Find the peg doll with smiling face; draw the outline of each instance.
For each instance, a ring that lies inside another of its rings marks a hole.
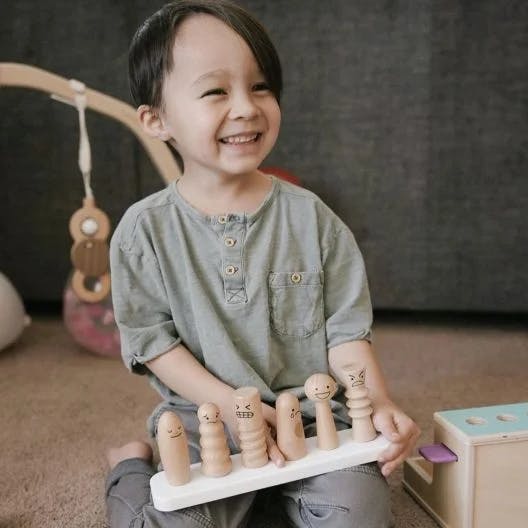
[[[190,460],[187,437],[181,421],[177,414],[171,411],[166,411],[160,416],[157,426],[157,436],[156,434],[160,457],[167,480],[171,485],[176,486],[182,485],[186,483],[190,480]]]
[[[320,449],[330,450],[336,448],[339,444],[337,433],[330,405],[330,401],[337,391],[337,385],[334,379],[329,375],[322,373],[315,373],[306,380],[304,388],[307,397],[315,403],[316,410],[317,444]]]
[[[314,402],[322,402],[324,401],[329,402],[337,390],[337,385],[334,379],[329,375],[322,373],[316,373],[306,380],[305,385],[305,392],[307,397]]]

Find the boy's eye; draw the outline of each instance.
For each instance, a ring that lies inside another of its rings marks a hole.
[[[256,91],[266,91],[270,90],[269,85],[265,82],[261,82],[254,85],[253,86],[253,90]]]
[[[224,89],[220,88],[214,88],[216,89],[212,89],[205,92],[201,95],[201,98],[209,96],[221,95],[225,95],[226,93],[226,91]]]

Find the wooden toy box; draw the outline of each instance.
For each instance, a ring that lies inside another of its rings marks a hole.
[[[526,528],[528,524],[528,402],[524,403],[438,412],[434,414],[434,444],[443,444],[458,456],[458,461],[434,464],[422,457],[411,458],[404,464],[403,486],[432,516],[444,528]]]

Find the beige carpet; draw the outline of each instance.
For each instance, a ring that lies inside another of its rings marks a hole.
[[[129,374],[119,360],[100,359],[84,352],[74,344],[57,317],[37,317],[16,345],[0,353],[0,446],[2,459],[0,481],[0,528],[105,527],[103,493],[103,484],[106,471],[103,453],[107,447],[145,436],[145,420],[158,398],[144,378]],[[462,323],[458,320],[435,322],[410,322],[400,319],[378,320],[375,329],[375,343],[394,397],[418,423],[423,431],[421,443],[431,442],[431,418],[435,410],[524,401],[528,400],[528,331],[520,324],[497,321]],[[405,528],[427,528],[437,526],[401,488],[401,470],[390,479],[396,527]]]

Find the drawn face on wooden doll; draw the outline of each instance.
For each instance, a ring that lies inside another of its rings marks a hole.
[[[289,417],[292,422],[301,419],[301,415],[300,406],[299,402],[297,398],[294,394],[288,392],[284,392],[277,398],[276,405],[276,410],[281,412],[281,414]]]
[[[276,401],[277,421],[282,420],[287,420],[294,431],[296,436],[301,437],[304,433],[299,401],[295,395],[289,392],[285,392],[280,394]]]
[[[164,412],[158,421],[157,432],[158,437],[162,436],[168,439],[177,440],[182,439],[186,441],[184,428],[179,417],[175,413],[168,411],[170,412]]]
[[[198,416],[200,423],[204,424],[211,423],[217,423],[220,419],[220,412],[217,406],[213,403],[204,403],[199,407],[198,412]]]
[[[259,393],[257,389],[253,387],[243,387],[236,390],[234,394],[234,407],[235,413],[239,427],[247,430],[260,427],[263,422],[262,406]]]
[[[334,379],[329,375],[322,373],[315,373],[306,380],[304,388],[307,397],[315,402],[322,401],[329,401],[337,391],[337,385]]]
[[[186,433],[178,415],[171,411],[165,411],[160,417],[157,424],[157,440],[161,461],[169,483],[174,486],[182,485],[190,480],[190,460]]]
[[[365,368],[354,364],[353,364],[343,366],[343,375],[347,386],[351,388],[356,388],[361,387],[365,385]]]

